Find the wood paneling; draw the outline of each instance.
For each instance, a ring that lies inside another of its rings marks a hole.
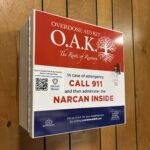
[[[45,11],[59,15],[64,16],[66,16],[66,0],[44,0],[44,5],[43,3],[44,8],[43,6],[44,11]]]
[[[31,15],[32,11],[33,8],[40,9],[41,9],[41,0],[0,0],[0,32],[5,32],[14,31],[18,30],[18,32],[27,20],[30,15]]]
[[[52,136],[46,138],[46,150],[69,150],[69,134],[64,134],[60,135]]]
[[[63,135],[51,136],[46,138],[46,150],[52,149],[53,150],[69,150],[69,134],[61,134]],[[66,16],[66,0],[44,0],[43,7],[44,11],[45,11],[59,15],[64,16]]]
[[[86,22],[94,24],[96,24],[96,1],[86,0],[76,0],[78,1],[73,0],[69,0],[68,3],[68,17],[71,18]],[[94,130],[86,131],[74,133],[71,134],[71,149],[74,150],[79,150],[83,149],[88,150],[99,150],[100,144],[99,133],[99,129]]]
[[[109,28],[110,29],[112,29],[112,1],[110,0],[98,0],[97,3],[97,11],[98,21],[98,25]],[[109,149],[114,150],[116,149],[116,135],[115,128],[114,126],[112,127],[102,128],[101,131],[101,150],[105,150]],[[108,144],[106,144],[106,143],[107,140],[107,143],[110,143]]]
[[[120,126],[117,127],[117,146],[119,150],[136,150],[136,141],[135,114],[135,101],[134,94],[135,96],[134,85],[134,75],[133,56],[132,29],[132,10],[131,1],[129,0],[115,0],[113,4],[113,11],[114,9],[113,15],[114,21],[113,19],[114,25],[114,29],[121,31],[124,33],[124,50],[125,58],[124,56],[125,62],[125,79],[126,103],[126,125]]]
[[[150,18],[150,11],[149,7],[150,5],[150,1],[148,0],[141,0],[143,1],[137,0],[133,0],[133,10],[134,36],[134,46],[135,66],[135,74],[136,94],[136,100],[137,106],[136,104],[137,114],[137,124],[138,150],[149,150],[150,148],[150,125],[149,127],[150,121],[150,100],[149,102],[150,96],[150,68]]]
[[[24,1],[16,0],[1,0],[0,3],[0,59],[0,82],[1,80],[0,89],[0,149],[10,150],[33,150],[31,149],[43,150],[43,138],[39,139],[33,140],[29,137],[28,133],[19,127],[18,122],[19,124],[18,117],[18,62],[19,40],[19,32],[16,30],[20,30],[26,20],[34,7],[36,8],[40,8],[40,3],[34,0],[28,0]]]
[[[97,11],[98,21],[98,25],[101,26],[106,27],[112,29],[112,1],[110,0],[97,0]]]
[[[71,150],[99,150],[100,148],[100,141],[99,136],[100,132],[99,134],[99,129],[93,129],[95,130],[83,131],[75,133],[72,133],[71,136]]]
[[[68,17],[71,18],[82,21],[93,24],[96,24],[96,1],[94,0],[68,0]]]
[[[149,10],[150,0],[69,0],[0,0],[0,77],[0,149],[11,150],[58,150],[138,150],[150,150],[150,129],[149,125],[150,121],[149,117],[150,113],[150,104],[149,100],[150,94],[150,90],[149,86],[150,80],[149,78],[150,74],[150,54],[149,50],[150,46],[150,42],[149,38],[150,34],[150,8]],[[94,24],[98,23],[99,25],[110,28],[114,27],[114,29],[124,32],[124,45],[125,59],[126,109],[127,124],[116,128],[115,127],[111,127],[99,130],[99,129],[80,132],[72,133],[70,139],[68,134],[48,137],[44,143],[43,138],[32,140],[29,136],[26,131],[19,127],[18,114],[18,62],[19,40],[19,31],[26,21],[31,13],[33,8],[41,9],[41,3],[42,1],[44,10],[53,13],[75,19]],[[132,36],[132,35],[134,35],[134,40]]]

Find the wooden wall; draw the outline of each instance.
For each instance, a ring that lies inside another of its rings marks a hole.
[[[150,7],[150,0],[0,0],[0,149],[9,150],[150,150],[150,81]],[[18,62],[19,40],[19,31],[23,25],[25,23],[33,8],[42,9],[46,11],[65,16],[86,22],[122,31],[124,32],[125,43],[124,47],[125,57],[125,62],[126,96],[127,124],[122,126],[118,126],[81,132],[61,135],[51,137],[32,140],[28,135],[18,124]]]

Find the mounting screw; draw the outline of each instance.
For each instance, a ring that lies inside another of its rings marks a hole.
[[[114,67],[114,71],[118,74],[120,74],[120,66],[118,62]]]

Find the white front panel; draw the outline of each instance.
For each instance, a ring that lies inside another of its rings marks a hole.
[[[102,71],[82,69],[67,68],[59,67],[55,67],[35,65],[34,67],[33,92],[33,111],[52,110],[68,109],[81,108],[98,107],[117,106],[125,106],[124,80],[124,73],[118,74],[114,72],[110,71]]]

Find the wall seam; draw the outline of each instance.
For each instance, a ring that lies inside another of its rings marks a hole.
[[[112,29],[114,29],[114,11],[113,4],[114,4],[113,0],[111,0],[111,5],[112,17]]]
[[[71,143],[71,133],[68,134],[69,138],[68,136],[69,140],[68,145],[69,146],[69,150],[73,149],[72,148]],[[68,7],[68,2],[69,4],[68,0],[66,0],[66,15],[67,19],[69,15],[68,12],[69,8]]]
[[[136,66],[135,61],[135,47],[134,42],[135,44],[134,37],[134,15],[133,4],[133,0],[131,0],[131,13],[132,17],[131,15],[132,21],[132,42],[133,56],[133,69],[134,83],[134,97],[135,111],[135,126],[136,140],[136,150],[138,150],[138,134],[137,119],[137,106],[136,91],[136,81],[135,68],[135,64]]]
[[[114,28],[114,2],[115,1],[111,0],[111,4],[112,16],[112,31]],[[118,150],[118,146],[117,135],[117,126],[115,126],[115,142],[116,150]]]
[[[115,142],[116,146],[116,150],[118,150],[118,146],[117,135],[117,126],[115,126],[115,140],[116,144]]]
[[[41,9],[43,12],[44,8],[44,0],[41,0]]]
[[[69,11],[68,6],[68,0],[66,0],[66,17],[70,16],[68,14],[68,9]]]
[[[43,137],[43,146],[44,150],[46,150],[46,137]],[[44,0],[41,0],[41,9],[43,12],[44,8]]]
[[[43,140],[44,146],[44,150],[46,150],[46,137],[44,137]]]
[[[101,127],[99,130],[99,150],[102,150],[101,141]]]
[[[73,149],[72,148],[71,143],[71,133],[69,133],[69,150]]]
[[[95,3],[96,7],[95,5],[96,9],[96,25],[98,25],[98,7],[97,2],[98,4],[97,0],[95,0]]]

